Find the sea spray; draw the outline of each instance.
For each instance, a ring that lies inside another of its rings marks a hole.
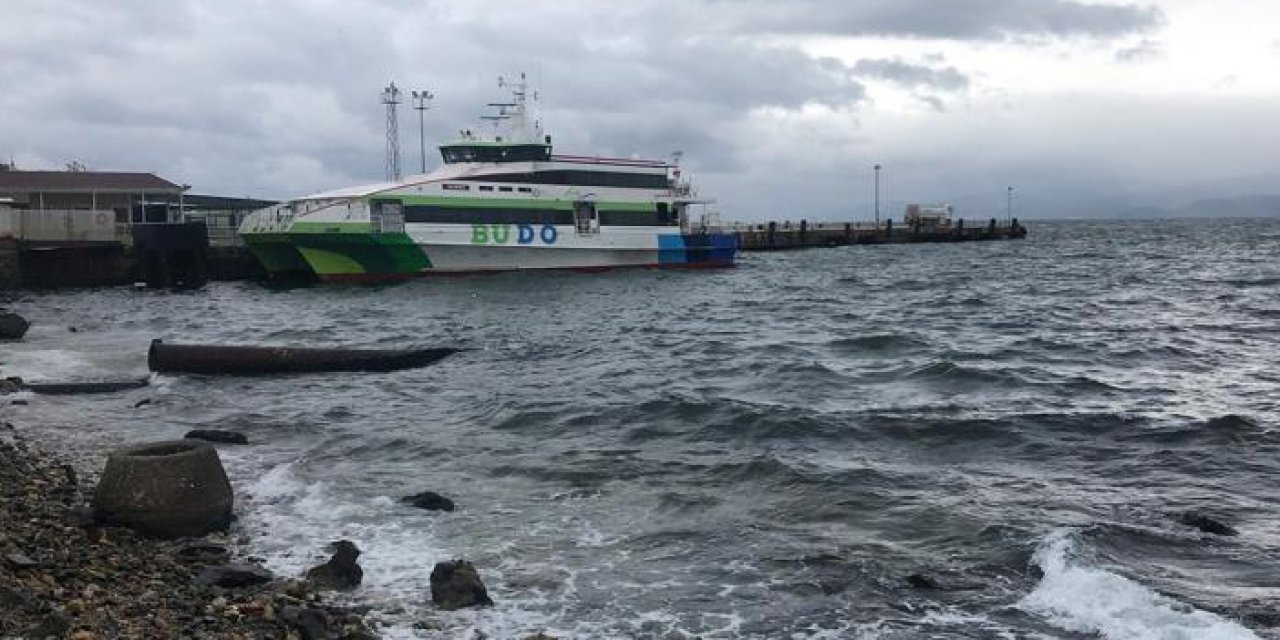
[[[1072,631],[1097,634],[1110,640],[1257,640],[1258,636],[1242,626],[1157,593],[1119,574],[1085,564],[1080,557],[1079,543],[1070,529],[1059,529],[1047,536],[1033,556],[1033,562],[1043,571],[1043,577],[1035,589],[1018,603],[1019,608],[1041,616],[1056,626]]]

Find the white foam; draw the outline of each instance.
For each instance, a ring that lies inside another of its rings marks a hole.
[[[397,610],[403,613],[375,616],[384,624],[378,631],[387,638],[468,638],[472,629],[482,629],[492,637],[525,637],[540,629],[552,629],[553,617],[543,612],[549,603],[530,597],[521,602],[501,601],[495,608],[459,611],[440,616],[430,605],[429,573],[436,561],[456,555],[436,538],[430,515],[415,516],[386,495],[359,499],[331,483],[308,479],[297,461],[278,463],[242,487],[249,498],[241,507],[240,528],[251,535],[246,554],[262,556],[267,567],[280,576],[298,576],[327,557],[326,544],[341,537],[353,541],[363,551],[359,561],[365,572],[362,584],[349,598],[384,611]],[[438,629],[417,629],[413,625],[424,618],[433,619]],[[492,568],[485,576],[500,584],[502,580],[500,571]],[[232,463],[244,462],[232,456]]]
[[[1020,609],[1041,616],[1053,625],[1072,631],[1097,634],[1111,640],[1257,640],[1258,636],[1241,625],[1159,594],[1123,576],[1098,568],[1083,565],[1073,555],[1077,544],[1069,530],[1059,530],[1048,536],[1032,558],[1043,569],[1044,577],[1034,590],[1017,604]]]
[[[82,352],[60,349],[32,349],[30,350],[15,350],[6,355],[5,369],[8,375],[16,375],[28,381],[38,381],[80,379],[90,378],[113,372],[103,369],[86,354]]]

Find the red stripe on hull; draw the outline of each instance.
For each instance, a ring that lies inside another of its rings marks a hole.
[[[639,265],[625,265],[590,267],[565,267],[526,269],[439,270],[433,269],[412,273],[362,274],[329,274],[317,276],[320,281],[326,283],[378,283],[401,282],[418,277],[432,277],[494,275],[517,272],[546,272],[600,273],[622,269],[702,269],[733,268],[735,263],[727,261],[705,261],[693,263],[654,263]]]

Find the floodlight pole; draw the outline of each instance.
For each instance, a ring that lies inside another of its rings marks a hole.
[[[874,167],[875,176],[874,183],[874,208],[875,222],[878,228],[880,214],[880,204],[879,185],[881,165],[877,163]]]
[[[1007,189],[1007,217],[1010,230],[1012,230],[1012,201],[1013,187],[1009,186]]]
[[[434,98],[434,93],[425,90],[423,91],[412,91],[411,95],[414,101],[414,108],[419,114],[421,173],[426,174],[425,155],[425,142],[424,113],[429,107],[428,102]]]

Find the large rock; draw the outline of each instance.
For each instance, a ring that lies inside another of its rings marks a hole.
[[[356,588],[362,582],[363,570],[356,562],[361,552],[355,544],[347,540],[340,540],[329,546],[334,553],[328,562],[312,568],[306,572],[306,579],[319,587],[340,590],[347,590]]]
[[[418,494],[401,498],[400,502],[418,508],[428,510],[439,510],[452,512],[456,507],[453,501],[433,491],[425,491]]]
[[[93,500],[96,517],[104,523],[129,527],[145,535],[164,538],[199,536],[214,530],[225,530],[231,522],[233,501],[232,489],[215,449],[207,443],[189,440],[154,443],[120,450],[110,454]]]
[[[0,394],[14,393],[24,390],[25,386],[22,379],[19,377],[7,377],[0,380]]]
[[[19,340],[24,336],[30,325],[28,321],[19,315],[11,313],[0,313],[0,340]]]
[[[436,564],[430,576],[430,582],[433,602],[442,609],[451,610],[474,606],[490,606],[494,604],[490,598],[473,565],[466,560],[457,560],[450,562],[441,562]]]
[[[1180,524],[1187,526],[1196,528],[1203,532],[1223,536],[1234,536],[1238,534],[1237,530],[1233,527],[1204,513],[1194,511],[1190,511],[1178,515],[1177,520]]]
[[[232,589],[247,587],[267,583],[275,578],[269,570],[255,565],[245,564],[228,564],[219,566],[211,566],[203,569],[193,578],[196,584]]]

